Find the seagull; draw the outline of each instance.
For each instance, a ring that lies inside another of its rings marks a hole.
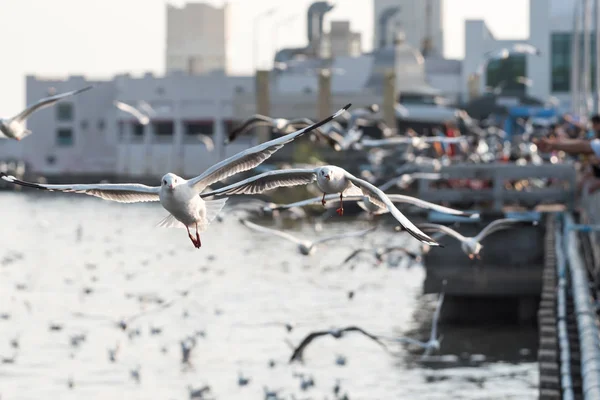
[[[88,86],[78,90],[63,93],[44,98],[29,106],[24,110],[22,112],[11,118],[4,119],[0,118],[0,139],[14,139],[19,141],[33,132],[25,128],[24,122],[34,112],[53,105],[63,99],[86,91],[92,88],[94,86]]]
[[[390,212],[410,234],[421,242],[434,246],[440,245],[422,232],[396,208],[394,204],[383,191],[368,182],[358,178],[339,167],[330,165],[311,169],[294,169],[270,171],[208,193],[200,195],[203,196],[245,194],[257,194],[278,187],[286,187],[312,183],[316,179],[318,187],[323,191],[322,204],[326,204],[325,198],[326,194],[339,193],[341,207],[336,210],[339,215],[343,215],[343,194],[346,193],[367,196],[371,202],[381,208],[387,208]]]
[[[364,253],[370,254],[374,256],[378,263],[378,264],[383,262],[383,256],[392,252],[396,252],[397,251],[402,252],[417,262],[421,262],[421,256],[403,247],[397,246],[391,246],[393,247],[369,248],[362,248],[354,250],[349,256],[344,259],[340,266],[344,265],[361,254]]]
[[[314,124],[314,122],[306,118],[301,118],[289,120],[282,118],[273,118],[259,114],[255,114],[248,119],[240,126],[231,132],[225,142],[225,144],[231,143],[239,136],[247,133],[254,128],[262,126],[270,127],[276,131],[285,134],[289,134],[299,129],[305,128]],[[321,131],[318,132],[322,135]]]
[[[316,338],[321,336],[325,336],[329,335],[337,339],[341,338],[345,333],[350,332],[358,332],[364,335],[373,340],[387,350],[387,346],[375,336],[369,333],[358,327],[354,326],[350,326],[342,329],[334,329],[326,331],[319,331],[313,332],[306,336],[297,347],[294,351],[289,361],[291,363],[294,361],[303,361],[303,353],[306,347]]]
[[[150,121],[149,115],[146,115],[136,108],[126,103],[115,100],[113,103],[118,109],[131,115],[135,117],[141,125],[147,125]]]
[[[426,137],[422,136],[406,137],[408,136],[396,136],[382,139],[365,139],[356,145],[360,148],[379,148],[383,147],[409,145],[418,150],[423,150],[430,147],[430,143],[435,143],[454,144],[466,142],[466,137],[461,136],[459,137],[431,136]]]
[[[210,390],[210,386],[206,385],[202,387],[199,389],[195,389],[190,385],[188,385],[189,398],[192,399],[203,399],[205,393],[209,393],[211,389]]]
[[[457,232],[453,229],[443,225],[428,223],[418,225],[424,230],[431,231],[436,231],[453,237],[461,242],[461,249],[471,259],[481,259],[480,252],[483,247],[480,242],[486,237],[498,231],[508,229],[516,225],[525,223],[530,224],[537,225],[537,222],[533,222],[520,219],[515,219],[507,218],[493,221],[474,237],[466,237]]]
[[[149,186],[131,183],[127,184],[49,185],[26,182],[0,172],[0,176],[5,181],[27,187],[52,191],[83,193],[109,200],[126,203],[160,201],[161,205],[169,212],[168,216],[158,223],[159,227],[171,227],[186,228],[189,238],[197,249],[201,248],[200,232],[205,230],[225,205],[227,198],[215,200],[204,200],[198,195],[210,185],[241,172],[249,170],[259,165],[287,143],[335,118],[349,108],[349,104],[330,117],[292,133],[247,149],[212,166],[202,174],[189,180],[184,179],[172,173],[165,174],[161,181],[161,186]],[[196,231],[194,238],[190,231],[190,227],[195,227]]]
[[[441,310],[444,299],[444,291],[439,296],[435,311],[433,315],[432,324],[429,340],[426,342],[419,341],[408,337],[395,338],[390,340],[402,343],[407,343],[416,345],[425,349],[423,356],[424,357],[428,356],[433,350],[439,351],[443,337],[443,336],[437,337],[438,326]],[[444,280],[444,285],[446,283]]]
[[[208,151],[211,152],[214,150],[214,143],[213,139],[209,136],[205,134],[198,134],[197,136],[198,140],[202,142]]]
[[[334,240],[343,239],[350,237],[360,237],[375,230],[375,227],[364,230],[329,236],[312,241],[298,239],[292,235],[285,232],[258,225],[246,220],[240,220],[240,222],[249,228],[259,232],[271,234],[288,240],[297,244],[299,252],[306,256],[314,254],[317,245],[326,242]]]
[[[390,188],[396,186],[402,189],[406,189],[416,180],[422,179],[429,180],[436,180],[443,179],[444,175],[437,173],[415,172],[416,173],[403,174],[385,183],[379,187],[380,190],[385,191]]]

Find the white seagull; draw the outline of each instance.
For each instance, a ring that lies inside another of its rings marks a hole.
[[[36,111],[53,105],[64,98],[78,94],[90,89],[94,86],[88,86],[78,90],[63,93],[44,98],[29,106],[24,110],[22,112],[11,118],[4,119],[0,118],[0,139],[4,139],[8,138],[20,141],[31,133],[31,131],[25,128],[24,122],[30,115]]]
[[[325,237],[312,241],[299,239],[288,233],[279,230],[273,229],[258,225],[246,220],[239,220],[242,224],[251,229],[260,232],[274,235],[292,242],[298,245],[298,249],[300,253],[307,256],[314,254],[317,245],[325,242],[353,237],[361,237],[375,230],[375,227],[364,230],[339,234]]]
[[[190,239],[196,248],[200,248],[201,244],[199,232],[205,230],[223,207],[227,199],[209,200],[205,201],[198,195],[210,185],[241,172],[249,170],[259,165],[286,144],[307,132],[318,127],[343,113],[351,105],[349,104],[336,113],[324,120],[293,133],[261,144],[241,152],[212,166],[202,174],[190,180],[184,179],[172,173],[165,174],[161,181],[161,186],[149,186],[131,183],[127,184],[48,185],[26,182],[0,172],[0,176],[3,180],[23,186],[52,191],[73,192],[87,194],[109,200],[126,203],[159,201],[170,214],[157,225],[161,227],[186,227]],[[196,238],[190,232],[190,227],[196,227]]]
[[[406,189],[416,180],[422,179],[427,180],[439,180],[444,178],[445,176],[439,173],[415,172],[413,173],[403,174],[383,184],[379,187],[383,192],[394,186],[396,186],[402,189]]]
[[[434,136],[427,137],[419,136],[410,137],[408,136],[396,136],[382,139],[365,139],[356,145],[360,148],[376,148],[402,146],[407,145],[419,150],[423,150],[430,147],[430,143],[438,143],[451,144],[462,143],[466,141],[466,137],[456,137]]]
[[[462,250],[471,259],[475,258],[480,259],[480,253],[483,247],[481,241],[486,237],[498,231],[508,229],[519,224],[524,224],[537,225],[537,222],[518,219],[507,218],[505,219],[499,219],[492,222],[488,225],[474,237],[466,237],[449,227],[443,225],[428,223],[420,224],[419,227],[424,230],[429,231],[434,231],[451,236],[460,241]]]
[[[340,207],[336,210],[339,215],[343,215],[343,194],[367,196],[370,202],[377,206],[388,210],[411,235],[424,243],[434,246],[440,245],[422,232],[396,208],[394,204],[383,191],[366,181],[358,178],[339,167],[330,165],[309,169],[295,169],[270,171],[213,191],[203,194],[202,197],[217,195],[225,195],[256,194],[279,187],[285,187],[310,184],[316,180],[317,185],[323,193],[322,204],[326,204],[325,195],[339,193]]]
[[[248,119],[241,125],[233,130],[229,135],[225,142],[227,144],[232,142],[239,136],[245,134],[254,128],[262,126],[269,127],[278,132],[284,134],[288,134],[300,129],[314,124],[314,122],[306,118],[301,118],[289,120],[282,118],[273,118],[259,114],[255,114]],[[318,132],[322,134],[322,131],[318,130]]]
[[[150,121],[149,116],[145,114],[136,108],[126,103],[115,100],[113,103],[118,109],[131,115],[135,117],[141,125],[147,125]]]
[[[444,336],[437,337],[439,319],[444,299],[444,291],[439,296],[435,311],[434,312],[432,320],[432,325],[429,338],[427,342],[423,342],[409,337],[404,337],[388,339],[389,340],[402,343],[406,343],[416,345],[425,349],[423,356],[424,357],[428,356],[433,350],[439,350],[441,346],[441,342]],[[378,338],[383,339],[382,336]],[[445,280],[444,283],[445,286]]]

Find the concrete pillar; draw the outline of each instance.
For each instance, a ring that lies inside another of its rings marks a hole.
[[[387,125],[392,129],[397,129],[397,120],[396,115],[395,106],[397,102],[396,83],[396,78],[395,73],[393,69],[389,69],[385,71],[384,79],[383,96],[383,108],[382,106],[384,120]]]
[[[216,110],[214,122],[213,140],[215,144],[215,150],[218,151],[220,161],[226,158],[226,146],[224,142],[226,138],[227,133],[225,127],[225,120],[223,117],[223,101],[219,99],[216,105]]]
[[[468,86],[469,100],[471,101],[479,97],[480,95],[479,90],[481,77],[477,74],[471,74],[468,79]]]
[[[318,105],[317,116],[319,120],[325,119],[330,115],[331,111],[331,69],[319,69],[318,86]]]
[[[152,162],[152,148],[154,141],[154,127],[152,122],[151,122],[144,126],[143,144],[144,146],[144,165],[143,169],[147,177],[152,176],[152,168],[151,170]]]
[[[180,176],[184,176],[185,164],[184,139],[185,134],[184,129],[184,123],[180,109],[181,106],[178,102],[175,106],[175,117],[173,123],[173,136],[172,147],[173,160],[172,164],[174,173]]]
[[[120,153],[123,155],[122,160],[122,167],[119,172],[121,174],[128,177],[131,173],[131,166],[130,168],[131,160],[131,144],[133,136],[133,131],[134,127],[133,122],[123,121],[123,135],[121,139],[117,145],[122,146],[123,151]]]
[[[270,116],[270,88],[269,75],[270,71],[266,70],[257,70],[256,73],[256,113],[261,115]],[[259,143],[261,143],[269,140],[270,136],[270,129],[266,127],[259,127],[257,131],[257,136]]]

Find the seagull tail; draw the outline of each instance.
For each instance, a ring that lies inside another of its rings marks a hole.
[[[211,200],[205,200],[206,211],[206,215],[205,220],[199,228],[203,231],[206,230],[209,225],[213,222],[224,207],[226,202],[228,199],[227,197],[219,199]]]

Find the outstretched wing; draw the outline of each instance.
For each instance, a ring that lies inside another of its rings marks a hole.
[[[149,202],[156,201],[160,201],[159,197],[160,187],[154,187],[138,184],[85,184],[63,185],[54,185],[40,184],[23,181],[0,172],[0,177],[4,180],[11,183],[26,187],[50,191],[55,191],[81,193],[97,197],[108,200],[124,203]]]
[[[471,213],[458,210],[446,207],[429,202],[410,196],[395,194],[390,194],[392,195],[387,195],[390,200],[395,203],[401,203],[410,204],[418,207],[435,211],[447,214],[455,215],[460,216],[468,216],[471,218],[475,219],[479,218],[479,214],[475,213],[471,214]]]
[[[305,337],[293,352],[292,356],[290,358],[289,362],[291,363],[294,361],[303,361],[303,353],[305,349],[314,339],[318,337],[323,336],[330,334],[330,332],[326,331],[319,331],[311,333]]]
[[[332,120],[341,114],[352,105],[348,104],[337,112],[329,117],[325,119],[300,130],[258,145],[237,154],[214,165],[198,177],[189,180],[187,184],[193,187],[199,193],[212,184],[235,174],[249,170],[259,165],[270,157],[274,153],[280,149],[286,144],[292,141],[298,137]]]
[[[239,136],[258,126],[268,126],[273,127],[274,123],[272,118],[259,114],[255,114],[244,122],[243,124],[231,131],[226,141],[226,144],[232,142]]]
[[[140,124],[145,125],[149,124],[149,117],[141,112],[136,108],[130,105],[123,102],[118,101],[114,101],[113,104],[120,110],[124,112],[128,113],[136,118]]]
[[[202,198],[217,195],[234,195],[249,194],[247,195],[257,194],[280,187],[287,187],[310,184],[316,179],[316,175],[315,170],[309,169],[288,169],[284,170],[279,170],[271,171],[258,175],[252,177],[219,189],[201,194]]]
[[[446,226],[438,224],[430,223],[419,224],[419,227],[424,230],[428,231],[439,232],[451,236],[460,241],[466,240],[466,237],[454,230]]]
[[[75,95],[91,89],[94,86],[88,86],[78,90],[66,92],[61,94],[59,94],[42,99],[32,105],[28,106],[27,108],[17,115],[11,119],[18,122],[22,122],[26,119],[34,112],[41,109],[51,106],[57,102],[67,97]]]
[[[490,235],[498,231],[510,228],[518,224],[530,224],[528,225],[534,224],[530,221],[526,221],[518,219],[507,218],[505,219],[499,219],[492,222],[488,225],[476,236],[476,240],[479,241],[483,240],[485,237]]]
[[[302,241],[292,235],[282,231],[265,227],[260,225],[258,225],[246,220],[239,220],[242,224],[251,229],[259,232],[273,235],[287,240],[297,244],[302,244]]]
[[[351,331],[362,333],[362,334],[376,342],[385,349],[387,350],[387,347],[378,337],[367,332],[361,328],[355,326],[351,326],[345,328],[340,331],[345,332],[353,332]]]

